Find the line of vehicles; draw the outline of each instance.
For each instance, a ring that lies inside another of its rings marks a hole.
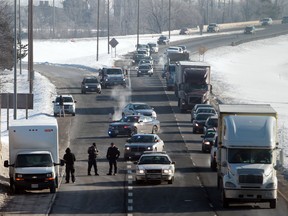
[[[184,56],[182,51],[167,48],[165,54],[166,62],[164,65],[163,75],[166,79],[167,89],[171,90],[171,80],[174,81],[174,91],[178,101],[178,106],[181,112],[191,111],[192,133],[203,133],[202,137],[202,152],[210,152],[210,165],[212,170],[217,171],[217,184],[221,192],[222,203],[224,208],[228,207],[232,203],[259,202],[268,202],[271,208],[276,208],[277,196],[277,177],[276,172],[278,143],[277,136],[277,113],[270,105],[264,104],[215,104],[211,105],[211,99],[212,87],[210,83],[211,66],[203,62],[194,62],[189,60],[189,54]],[[172,69],[175,65],[175,70],[170,70],[170,65]]]
[[[225,104],[211,105],[211,93],[212,87],[210,83],[211,66],[205,63],[189,61],[189,52],[168,52],[166,54],[167,61],[164,66],[165,77],[173,77],[169,67],[171,62],[175,67],[174,74],[174,89],[178,102],[178,106],[181,112],[191,110],[192,133],[202,133],[202,152],[210,152],[210,159],[211,169],[217,171],[217,185],[220,190],[223,207],[228,207],[230,203],[255,202],[269,202],[271,208],[276,208],[277,196],[277,186],[276,163],[278,143],[277,136],[277,112],[268,104]],[[59,158],[58,130],[57,121],[53,120],[33,121],[25,120],[13,122],[9,128],[9,160],[4,162],[4,167],[9,167],[10,187],[15,193],[25,189],[44,189],[49,188],[51,193],[55,193],[58,186],[59,171],[58,166],[65,164]],[[135,160],[136,167],[135,182],[139,183],[153,180],[166,181],[170,184],[174,182],[175,170],[175,163],[164,150],[164,142],[157,133],[160,133],[160,124],[154,109],[145,103],[132,102],[126,105],[122,112],[122,119],[109,123],[108,134],[112,138],[121,135],[128,136],[124,151],[124,160]],[[115,72],[114,68],[106,68],[101,71],[102,77],[106,77],[107,80],[101,82],[100,86],[108,80],[107,76],[109,70]],[[118,85],[123,85],[116,81],[105,86]],[[88,92],[96,87],[83,87]]]

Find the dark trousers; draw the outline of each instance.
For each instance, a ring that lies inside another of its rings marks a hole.
[[[116,175],[117,171],[117,160],[115,159],[110,159],[109,162],[109,174],[112,174],[112,170],[114,166],[114,172]]]
[[[92,165],[94,167],[94,171],[96,175],[98,172],[96,159],[89,159],[88,162],[88,174],[91,174]]]
[[[68,182],[70,181],[70,175],[71,173],[71,178],[72,182],[75,182],[75,177],[74,172],[75,174],[75,169],[73,165],[66,165],[66,171],[65,169],[66,173],[66,178],[65,178],[67,183]]]

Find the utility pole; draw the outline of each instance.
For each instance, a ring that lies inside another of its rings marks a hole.
[[[110,39],[110,16],[109,18],[110,14],[110,0],[107,0],[107,12],[108,18],[107,23],[107,27],[108,41],[108,55],[110,52],[110,43],[109,45]]]
[[[97,50],[96,54],[97,52],[96,57],[96,61],[98,61],[99,51],[99,22],[100,24],[99,20],[100,14],[99,16],[100,9],[100,5],[99,7],[100,1],[101,0],[98,0],[97,13]]]
[[[33,90],[34,68],[33,70],[33,0],[29,0],[28,9],[28,71],[29,89],[29,93],[32,94]]]
[[[17,26],[17,0],[14,0],[14,87],[13,104],[13,112],[14,120],[18,119],[17,118]],[[8,106],[9,108],[9,103]],[[8,96],[9,98],[9,95]]]
[[[21,14],[20,9],[21,11],[20,6],[20,0],[18,2],[18,16],[19,16],[18,20],[19,24],[18,22],[19,25],[18,30],[18,40],[20,44],[19,49],[19,56],[20,56],[19,60],[19,64],[20,74],[22,74],[22,57],[21,59],[22,51],[22,47],[21,32]]]
[[[139,17],[140,9],[139,11],[140,5],[140,0],[138,0],[137,3],[137,41],[136,48],[138,48],[139,40],[139,19],[140,15]]]
[[[168,25],[169,33],[169,40],[170,38],[170,34],[171,20],[171,0],[169,0],[169,25],[168,23],[169,27]]]
[[[52,36],[54,40],[55,38],[55,0],[53,0],[53,34],[52,32],[53,36]]]

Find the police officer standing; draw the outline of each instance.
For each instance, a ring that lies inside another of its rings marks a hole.
[[[98,176],[99,174],[98,175],[97,163],[96,159],[98,154],[98,151],[96,147],[96,143],[93,143],[88,149],[88,175],[91,175],[91,170],[92,166],[93,166],[95,174],[96,175]]]
[[[66,170],[65,168],[66,174],[66,183],[69,183],[70,177],[70,173],[71,175],[71,179],[74,184],[75,180],[75,176],[74,174],[75,172],[74,163],[76,160],[75,155],[72,153],[70,148],[68,147],[65,151],[65,153],[63,157],[64,161],[66,165]]]
[[[117,159],[118,159],[120,155],[120,151],[119,150],[115,145],[113,142],[112,142],[110,147],[108,148],[106,158],[108,159],[109,163],[109,173],[108,171],[107,175],[112,175],[112,169],[114,166],[114,171],[113,175],[116,175],[117,173]]]

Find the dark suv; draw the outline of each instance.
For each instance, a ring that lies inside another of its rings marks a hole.
[[[214,23],[210,23],[207,27],[207,32],[219,32],[220,30],[220,26],[218,24]]]
[[[170,41],[168,37],[163,35],[162,35],[158,38],[157,43],[159,45],[165,45],[169,44]]]
[[[82,82],[81,85],[81,92],[82,94],[86,94],[86,92],[97,92],[99,95],[101,92],[101,87],[100,83],[97,78],[98,77],[90,76],[88,77],[84,77]]]
[[[106,68],[102,68],[101,73],[100,71],[101,81],[100,79],[102,87],[105,88],[117,86],[121,85],[122,86],[125,88],[126,88],[126,81],[124,73],[121,67],[108,67]]]

